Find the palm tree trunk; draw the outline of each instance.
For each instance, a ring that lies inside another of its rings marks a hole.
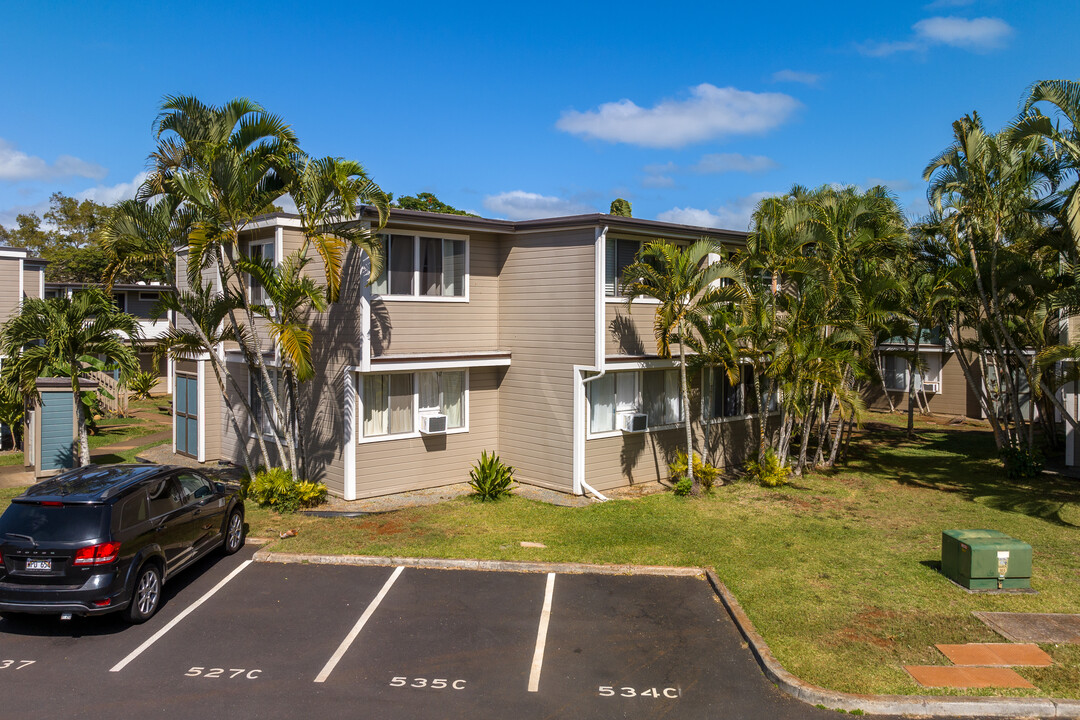
[[[693,475],[693,451],[692,430],[690,420],[690,409],[687,377],[686,373],[685,346],[684,338],[680,327],[679,339],[680,371],[682,403],[687,450],[687,476],[691,481],[691,493],[695,496],[701,495],[700,480]]]
[[[896,408],[893,402],[887,385],[884,376],[884,365],[881,361],[881,353],[876,353],[878,358],[877,363],[879,371],[879,375],[883,391],[888,404],[890,413],[894,413]]]
[[[921,340],[921,323],[916,322],[915,341],[913,359],[909,359],[908,364],[909,372],[907,393],[908,395],[907,437],[910,438],[914,436],[914,415],[915,393],[915,383],[916,363],[919,357],[919,353]]]
[[[78,465],[84,467],[90,464],[90,457],[86,425],[85,408],[82,401],[79,374],[74,374],[71,379],[72,384],[73,410],[77,429],[79,460]],[[72,365],[77,368],[78,360]]]
[[[818,384],[815,380],[811,400],[807,408],[806,415],[804,419],[801,434],[801,444],[798,464],[795,471],[795,475],[801,476],[806,466],[810,434],[816,406],[818,390]]]
[[[766,412],[765,399],[761,387],[760,377],[756,367],[754,367],[753,381],[757,400],[758,430],[759,439],[758,448],[758,462],[763,461],[766,449],[766,431],[765,427],[766,417]]]

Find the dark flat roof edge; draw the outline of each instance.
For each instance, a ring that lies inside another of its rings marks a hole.
[[[170,285],[149,285],[117,283],[111,286],[113,290],[125,290],[153,292],[175,292],[175,287]],[[105,287],[105,283],[65,281],[47,281],[45,284],[46,289],[73,288]]]
[[[392,208],[390,212],[390,220],[414,221],[435,223],[512,233],[522,231],[550,229],[587,225],[634,231],[654,231],[661,234],[665,231],[684,235],[717,236],[732,239],[745,240],[750,234],[746,231],[686,225],[639,218],[633,218],[597,213],[514,221]],[[253,221],[271,220],[277,218],[299,220],[298,214],[281,212],[257,216]],[[378,213],[370,206],[363,206],[357,210],[361,216],[373,216]]]

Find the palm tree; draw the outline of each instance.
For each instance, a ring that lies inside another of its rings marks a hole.
[[[288,190],[296,205],[304,238],[301,255],[307,257],[309,248],[314,248],[322,261],[327,300],[332,303],[339,299],[343,263],[349,244],[358,247],[370,258],[370,279],[378,278],[382,271],[382,248],[377,232],[385,225],[389,210],[389,198],[368,176],[358,162],[329,157],[314,159],[296,152],[287,170]],[[373,229],[354,221],[360,205],[369,205],[377,211],[379,219],[377,227]]]
[[[189,290],[162,294],[154,310],[156,318],[168,311],[182,314],[188,323],[171,326],[157,341],[154,358],[156,364],[166,354],[176,357],[194,357],[204,354],[210,358],[210,364],[222,395],[228,417],[239,439],[244,437],[232,399],[233,395],[238,398],[248,417],[252,416],[245,389],[241,389],[220,358],[219,349],[225,342],[235,341],[242,346],[249,345],[249,340],[241,327],[240,334],[226,322],[228,316],[236,307],[235,296],[216,293],[200,281]],[[261,432],[255,434],[264,465],[270,466],[270,456]],[[245,442],[238,442],[245,468],[252,477],[252,465]]]
[[[80,466],[90,462],[84,407],[84,394],[80,389],[80,380],[105,367],[115,367],[126,373],[138,372],[138,359],[130,343],[139,339],[139,324],[133,316],[118,310],[112,299],[99,289],[91,288],[74,293],[72,297],[25,300],[19,313],[8,320],[0,330],[0,351],[6,358],[18,388],[25,397],[37,396],[36,381],[40,376],[70,378],[73,396],[73,406],[78,432]]]
[[[623,275],[623,293],[626,298],[628,313],[632,312],[634,299],[651,298],[657,301],[654,318],[654,333],[659,357],[672,358],[672,343],[678,343],[681,395],[688,459],[693,459],[693,440],[691,427],[686,355],[687,340],[694,331],[694,322],[701,322],[719,304],[732,301],[739,296],[738,283],[724,288],[723,280],[740,280],[737,270],[725,262],[709,262],[724,252],[721,246],[713,240],[702,239],[686,247],[659,240],[644,244],[635,262],[625,268]],[[700,481],[693,475],[692,462],[688,460],[688,474],[694,496],[700,494]]]
[[[305,427],[299,403],[299,383],[312,379],[315,374],[312,361],[312,334],[310,319],[313,312],[325,312],[328,306],[324,291],[309,277],[304,274],[304,269],[311,260],[302,248],[276,266],[269,260],[242,259],[237,263],[239,268],[253,277],[261,284],[270,302],[268,306],[254,305],[255,312],[266,319],[271,337],[278,349],[282,362],[288,396],[278,427],[284,424],[299,428]],[[306,476],[306,453],[303,433],[297,433],[299,455],[292,460],[302,476]]]
[[[1031,138],[1045,139],[1049,144],[1055,160],[1059,165],[1056,174],[1060,177],[1071,174],[1073,181],[1071,186],[1063,190],[1057,200],[1058,210],[1075,244],[1080,242],[1080,160],[1080,82],[1065,80],[1050,80],[1036,83],[1031,87],[1023,108],[1023,115],[1012,125],[1011,134],[1017,141],[1024,142]],[[1068,122],[1068,127],[1063,127],[1038,111],[1035,105],[1045,102],[1055,108],[1062,118]]]
[[[281,405],[261,352],[261,342],[248,292],[249,280],[236,264],[243,254],[241,238],[253,219],[285,193],[292,160],[298,152],[296,135],[282,120],[246,98],[237,98],[219,107],[207,105],[192,96],[166,97],[157,122],[158,150],[150,156],[155,166],[144,187],[142,195],[169,194],[190,207],[195,215],[194,229],[188,235],[188,276],[192,285],[203,270],[214,266],[221,274],[224,287],[235,288],[240,302],[227,316],[236,336],[245,333],[250,339],[250,345],[240,345],[247,363],[261,379],[266,392],[259,394],[263,410],[269,417],[280,416]],[[288,465],[287,447],[295,447],[293,428],[284,425],[284,447],[279,433],[273,433],[280,463]]]

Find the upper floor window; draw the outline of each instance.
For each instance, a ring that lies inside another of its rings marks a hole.
[[[373,283],[373,292],[384,297],[423,298],[465,298],[467,294],[466,240],[460,239],[393,234],[381,236],[383,247],[384,271]]]
[[[622,274],[626,267],[634,263],[642,245],[642,241],[621,239],[607,238],[605,248],[605,295],[611,297],[622,296]]]
[[[275,251],[275,242],[272,238],[264,241],[252,242],[249,247],[248,256],[255,261],[269,261],[273,264],[276,260]],[[271,300],[265,289],[257,279],[249,276],[249,291],[250,303],[258,305],[272,305]]]

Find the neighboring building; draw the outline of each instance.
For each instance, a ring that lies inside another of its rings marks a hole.
[[[0,247],[0,324],[6,322],[11,316],[16,315],[24,298],[42,298],[45,293],[45,269],[48,262],[40,258],[31,257],[27,248]]]
[[[962,369],[951,348],[940,332],[926,332],[920,343],[920,356],[924,370],[915,372],[915,388],[931,413],[979,418],[984,415],[976,395],[970,389]],[[871,384],[866,393],[866,402],[874,410],[889,410],[889,403],[885,396],[887,390],[895,408],[906,411],[908,400],[909,363],[902,353],[914,350],[913,342],[905,343],[902,338],[892,338],[878,345],[878,354],[882,361],[880,369],[883,382]]]
[[[132,284],[113,284],[112,294],[118,309],[137,317],[142,341],[138,348],[138,357],[141,372],[152,371],[158,375],[158,381],[151,392],[155,394],[167,394],[171,392],[172,384],[172,365],[168,358],[163,358],[156,364],[153,359],[153,342],[164,334],[172,325],[172,312],[170,311],[157,320],[151,319],[151,313],[163,292],[174,292],[173,287],[156,283],[136,283]],[[44,297],[70,296],[79,290],[92,286],[88,283],[68,282],[46,282],[43,289]]]
[[[324,481],[332,493],[352,499],[462,482],[483,450],[497,452],[523,482],[578,494],[667,478],[669,463],[685,441],[676,361],[657,357],[653,329],[655,303],[642,299],[629,314],[619,288],[620,270],[632,261],[641,243],[659,238],[687,244],[707,235],[735,249],[745,244],[745,233],[597,214],[516,222],[392,209],[384,237],[386,272],[371,285],[363,253],[349,251],[340,301],[314,322],[316,378],[301,389],[310,479]],[[269,419],[241,417],[242,438],[227,420],[223,399],[207,357],[176,360],[175,449],[202,461],[240,461],[239,442],[257,459],[255,432],[274,437]],[[694,376],[689,411],[701,449],[701,412],[709,416],[709,443],[722,465],[742,460],[753,446],[753,424],[743,410],[749,375],[736,385]],[[258,219],[244,241],[247,251],[278,261],[302,245],[297,217],[279,213]],[[263,383],[252,383],[237,348],[221,348],[236,383],[254,397]],[[261,331],[267,364],[278,365],[265,333]],[[176,277],[187,278],[186,255],[179,253]],[[625,432],[626,423],[641,423],[645,415],[645,432]],[[216,271],[204,272],[207,283],[221,283]]]

